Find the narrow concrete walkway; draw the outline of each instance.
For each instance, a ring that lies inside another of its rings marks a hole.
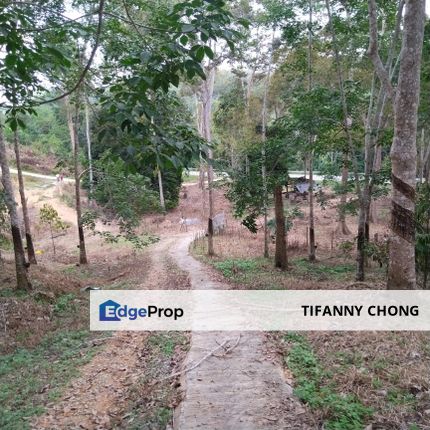
[[[206,429],[215,430],[310,429],[315,427],[308,424],[306,411],[292,395],[292,389],[284,380],[281,367],[268,360],[264,351],[264,334],[260,332],[242,332],[239,345],[224,357],[211,356],[195,369],[183,375],[184,398],[175,413],[174,430],[183,430]],[[179,238],[169,251],[180,268],[188,272],[192,289],[228,289],[228,286],[210,279],[207,268],[188,254],[188,249],[193,237],[189,235]],[[236,332],[193,332],[190,351],[184,365],[189,366],[194,364],[228,338],[233,346],[240,334]]]

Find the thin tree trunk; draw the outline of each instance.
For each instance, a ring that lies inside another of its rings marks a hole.
[[[394,136],[390,154],[392,165],[392,211],[391,226],[392,234],[389,245],[389,260],[387,289],[412,289],[416,287],[415,255],[415,228],[414,223],[416,176],[416,152],[417,114],[420,92],[420,73],[425,17],[425,0],[407,1],[404,22],[404,28],[400,62],[399,76],[396,94],[395,109]]]
[[[337,41],[336,35],[333,24],[331,10],[329,0],[325,0],[328,17],[330,30],[332,38],[333,50],[335,59],[339,90],[341,99],[345,131],[347,136],[349,150],[353,165],[356,191],[360,204],[358,223],[357,248],[357,267],[356,280],[364,280],[365,240],[365,224],[366,214],[365,207],[366,192],[361,190],[357,161],[354,155],[355,150],[350,129],[352,121],[349,114],[345,91],[343,78],[341,61]],[[373,96],[370,97],[369,110],[372,104]]]
[[[419,148],[419,162],[418,166],[419,166],[418,171],[419,179],[421,185],[423,183],[424,173],[424,167],[425,147],[425,131],[424,127],[422,127],[421,132],[421,140]]]
[[[341,181],[341,189],[342,187],[341,193],[340,202],[338,210],[338,226],[337,231],[343,235],[347,235],[352,234],[346,224],[345,206],[347,199],[347,192],[349,169],[349,157],[348,152],[346,149],[343,153],[343,159]]]
[[[261,170],[263,186],[263,215],[264,247],[264,257],[269,259],[269,242],[268,219],[268,189],[267,185],[266,162],[266,157],[265,140],[264,138],[261,152],[262,158],[262,163]]]
[[[31,229],[31,225],[30,221],[25,193],[24,181],[22,173],[20,154],[19,145],[18,133],[15,129],[14,134],[14,150],[15,154],[18,177],[19,191],[23,215],[28,259],[31,264],[37,264],[37,262],[33,243]]]
[[[2,176],[1,181],[4,189],[5,199],[5,203],[7,207],[10,218],[12,236],[14,248],[15,263],[17,282],[17,288],[21,290],[31,290],[32,286],[28,277],[26,260],[20,230],[19,221],[11,178],[8,163],[2,125],[0,123],[0,165],[2,172]]]
[[[199,127],[203,138],[208,142],[212,141],[211,130],[212,101],[216,69],[214,65],[210,65],[209,67],[207,79],[202,83],[201,92],[202,107],[201,112],[201,126]],[[208,237],[208,255],[211,256],[215,255],[213,240],[214,231],[213,226],[213,219],[215,215],[213,185],[213,165],[212,167],[213,155],[212,150],[208,149],[207,153],[208,159],[207,168],[208,190],[208,200],[209,206],[207,235]]]
[[[76,107],[74,116],[71,111],[72,107],[67,102],[67,109],[69,110],[68,119],[68,124],[73,152],[75,187],[75,205],[77,220],[79,246],[79,263],[83,265],[88,263],[86,251],[84,232],[82,222],[82,214],[80,190],[79,154],[79,148],[77,130],[77,123],[78,113]]]
[[[86,101],[85,106],[85,124],[86,134],[87,148],[88,162],[89,180],[89,184],[90,198],[92,197],[93,189],[93,184],[94,180],[93,177],[92,154],[92,149],[90,129],[90,119],[89,112],[88,101]]]
[[[377,174],[380,170],[382,165],[382,149],[380,145],[376,144],[375,152],[374,156],[373,165],[373,174]],[[368,217],[369,221],[369,223],[372,222],[377,222],[378,218],[376,204],[376,200],[374,200],[370,199],[370,209]]]
[[[277,185],[274,190],[275,212],[276,228],[276,232],[275,267],[286,270],[288,265],[287,254],[286,239],[285,222],[285,218],[283,202],[282,187],[281,185]]]
[[[313,168],[313,154],[312,151],[309,155],[309,261],[312,262],[316,260],[316,248],[315,238],[314,215],[314,191]]]
[[[162,209],[163,212],[166,212],[166,209],[164,196],[163,181],[162,174],[160,168],[157,168],[157,172],[159,189],[160,205]]]
[[[261,150],[262,162],[261,168],[263,191],[263,206],[264,240],[264,257],[269,259],[269,232],[267,223],[268,219],[268,188],[266,166],[266,142],[267,138],[266,134],[267,128],[267,105],[268,93],[271,75],[273,50],[274,34],[272,32],[272,42],[269,53],[269,59],[267,73],[264,85],[262,113],[262,146]]]
[[[314,215],[314,196],[313,189],[314,191],[313,174],[313,148],[314,135],[309,135],[309,153],[308,157],[309,165],[309,261],[316,261],[315,249],[316,250],[315,238]],[[313,79],[312,75],[313,71],[312,56],[313,43],[312,36],[313,12],[313,0],[309,0],[309,10],[308,33],[308,91],[311,91],[313,87]]]

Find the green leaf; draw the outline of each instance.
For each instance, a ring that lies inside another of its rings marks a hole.
[[[201,46],[196,50],[195,56],[196,58],[200,63],[204,58],[205,54],[205,47]]]
[[[212,50],[209,46],[204,46],[204,51],[207,57],[211,59],[214,59],[214,54]]]

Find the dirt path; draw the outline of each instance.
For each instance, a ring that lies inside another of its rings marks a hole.
[[[86,429],[90,430],[101,429],[110,429],[120,422],[123,411],[129,399],[128,394],[129,389],[140,378],[139,360],[143,359],[141,353],[148,333],[134,332],[116,332],[106,343],[103,349],[87,364],[80,369],[80,376],[71,382],[58,402],[48,405],[47,411],[32,424],[32,428],[37,430],[48,429]],[[158,288],[169,288],[166,284],[169,267],[167,266],[165,257],[173,239],[162,240],[150,249],[151,265],[141,267],[141,274],[142,284],[135,288],[149,289]]]
[[[200,366],[184,375],[182,383],[185,393],[184,399],[175,412],[174,430],[209,429],[213,430],[290,429],[309,429],[314,427],[309,424],[304,409],[292,395],[292,389],[285,381],[280,367],[266,357],[264,334],[258,332],[230,333],[214,332],[192,332],[191,347],[184,366],[194,364],[228,338],[233,346],[241,334],[240,342],[229,354],[221,358],[212,356],[203,362]],[[208,274],[207,268],[188,254],[188,247],[193,237],[186,236],[176,242],[170,252],[181,269],[189,273],[192,289],[220,289],[229,287],[212,280]]]

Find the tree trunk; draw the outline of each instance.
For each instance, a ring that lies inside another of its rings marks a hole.
[[[376,145],[373,163],[373,174],[377,174],[380,170],[382,165],[382,150],[381,146],[375,143]],[[368,217],[369,221],[374,223],[377,222],[378,218],[377,210],[376,205],[376,200],[374,200],[370,199],[370,208]]]
[[[80,190],[79,154],[79,147],[77,131],[77,124],[78,112],[76,107],[74,116],[71,111],[72,107],[67,102],[68,116],[68,124],[73,152],[75,187],[75,205],[77,220],[79,246],[79,263],[83,265],[88,263],[86,251],[84,232],[82,222],[82,214]]]
[[[31,227],[26,198],[25,193],[24,181],[22,173],[20,154],[19,146],[18,133],[16,130],[14,133],[14,149],[18,176],[19,190],[24,222],[25,233],[28,259],[31,264],[37,264],[35,252],[32,238]]]
[[[361,195],[358,219],[357,244],[357,260],[356,281],[364,281],[365,277],[366,250],[366,228],[367,208],[368,190],[365,185]]]
[[[337,229],[338,233],[344,235],[348,235],[352,233],[347,226],[346,223],[345,207],[347,199],[347,192],[349,169],[349,161],[348,152],[346,149],[343,153],[343,160],[341,180],[341,189],[342,189],[341,193],[340,202],[338,210],[338,225]]]
[[[337,40],[332,18],[331,9],[329,0],[325,1],[333,47],[333,51],[335,59],[339,90],[341,98],[344,126],[345,131],[347,138],[349,151],[353,165],[356,191],[360,205],[358,221],[357,248],[357,267],[356,280],[364,280],[365,244],[365,236],[366,208],[365,204],[366,198],[366,189],[362,191],[360,181],[357,161],[354,152],[355,150],[352,138],[351,130],[352,120],[349,115],[348,106],[345,91],[341,60],[339,50],[337,44]],[[374,78],[372,81],[372,92],[369,104],[369,112],[371,109],[373,101],[373,96]]]
[[[415,257],[415,228],[414,223],[416,176],[416,152],[417,114],[420,92],[420,70],[422,51],[425,16],[425,0],[411,0],[407,2],[404,20],[404,29],[400,61],[400,66],[395,105],[394,136],[390,154],[392,165],[392,211],[391,226],[392,234],[389,245],[389,260],[387,289],[412,289],[416,287]]]
[[[264,240],[264,257],[269,259],[269,233],[267,224],[268,218],[268,188],[266,166],[266,141],[267,119],[267,105],[268,93],[271,75],[273,49],[274,37],[274,33],[272,33],[272,44],[270,48],[268,67],[264,87],[263,99],[262,114],[262,146],[261,150],[262,162],[261,168],[263,191],[263,206]]]
[[[316,259],[316,250],[315,238],[314,215],[314,192],[313,169],[313,154],[312,151],[309,155],[309,261],[314,262]]]
[[[88,164],[89,180],[89,184],[90,198],[92,198],[93,188],[93,184],[94,180],[93,178],[92,155],[91,135],[90,132],[90,121],[89,112],[88,101],[86,101],[85,106],[85,122],[86,136],[87,146]]]
[[[315,239],[314,216],[314,197],[313,190],[314,186],[313,181],[313,143],[314,137],[311,133],[309,136],[309,152],[308,156],[309,166],[309,234],[309,261],[316,261],[315,249],[316,251]],[[309,0],[309,9],[308,32],[308,91],[311,91],[313,87],[313,69],[312,60],[313,40],[312,35],[313,13],[313,0]]]
[[[32,286],[28,277],[26,260],[20,232],[19,221],[14,194],[8,163],[5,144],[3,134],[3,128],[0,123],[0,165],[2,172],[2,177],[1,179],[4,190],[6,204],[10,218],[14,250],[17,284],[17,288],[21,290],[31,290]]]
[[[287,254],[286,239],[285,222],[285,218],[283,202],[282,187],[281,185],[277,185],[274,190],[275,212],[276,225],[275,262],[275,267],[286,270],[288,265]]]
[[[210,65],[207,74],[207,79],[202,83],[201,90],[201,99],[202,103],[201,114],[201,119],[199,129],[202,134],[202,137],[208,142],[212,141],[211,132],[212,98],[213,94],[216,69],[214,65]],[[208,157],[207,168],[209,213],[208,214],[208,227],[207,231],[208,241],[208,255],[212,257],[215,253],[214,251],[213,238],[214,231],[213,228],[213,219],[215,215],[213,185],[213,168],[212,164],[213,156],[212,150],[208,149],[207,155]]]
[[[163,212],[166,212],[165,200],[164,197],[163,180],[161,171],[158,167],[157,169],[157,171],[159,190],[160,205],[161,207]]]

